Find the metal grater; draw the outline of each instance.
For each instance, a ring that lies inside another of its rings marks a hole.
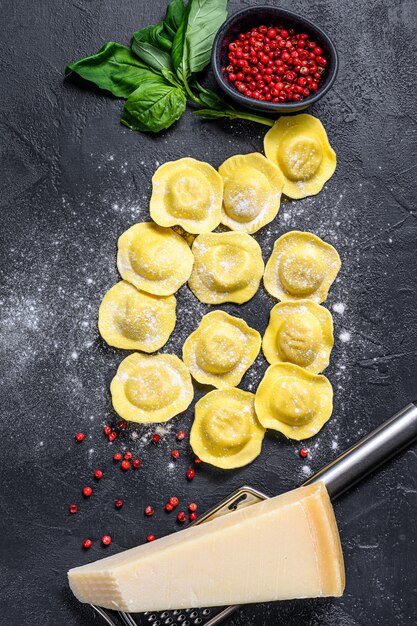
[[[351,487],[371,472],[410,445],[417,437],[417,401],[408,405],[354,445],[348,450],[305,482],[304,486],[319,481],[324,482],[332,500]],[[237,610],[239,606],[179,610],[138,614],[130,614],[122,612],[114,612],[91,605],[94,610],[111,626],[214,626],[222,622]],[[244,486],[231,494],[223,501],[203,515],[189,526],[203,523],[251,505],[268,498],[265,494],[250,487]]]

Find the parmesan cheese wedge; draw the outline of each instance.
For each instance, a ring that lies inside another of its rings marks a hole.
[[[343,558],[334,512],[324,483],[319,483],[297,489],[205,523],[188,528],[155,541],[71,570],[68,575],[71,589],[80,602],[92,603],[105,608],[131,612],[156,611],[305,598],[342,595],[345,582]]]

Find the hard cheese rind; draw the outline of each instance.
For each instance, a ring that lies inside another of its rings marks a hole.
[[[70,570],[68,575],[71,589],[80,602],[92,603],[110,609],[134,612],[154,611],[316,597],[342,595],[345,582],[343,558],[336,522],[327,491],[322,482],[298,489],[160,539],[90,564]],[[180,566],[191,562],[193,567]]]

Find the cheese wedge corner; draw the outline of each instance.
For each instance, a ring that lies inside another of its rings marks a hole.
[[[322,482],[297,489],[199,525],[193,526],[155,541],[71,570],[68,575],[70,587],[78,600],[106,608],[130,612],[158,611],[305,598],[342,595],[345,583],[343,556],[334,512],[326,489]]]

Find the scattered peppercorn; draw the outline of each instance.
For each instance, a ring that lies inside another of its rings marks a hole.
[[[121,429],[125,429],[127,426],[127,422],[124,420],[119,420],[118,423],[118,427]]]
[[[104,433],[107,437],[112,431],[112,430],[110,426],[108,425],[106,425],[103,430],[104,430]]]
[[[200,464],[202,463],[201,459],[200,459],[197,457],[195,457],[194,462],[196,464]]]
[[[75,440],[78,442],[82,442],[85,438],[85,437],[84,433],[80,432],[77,432],[75,436]]]
[[[328,63],[323,54],[322,48],[312,41],[306,33],[295,33],[294,29],[287,30],[280,26],[268,26],[262,25],[239,35],[237,39],[229,44],[228,57],[228,64],[224,69],[229,80],[235,89],[247,97],[261,101],[282,102],[300,101],[318,89]],[[297,81],[301,76],[306,78],[306,84],[301,84]]]
[[[92,541],[89,539],[85,539],[82,544],[84,549],[88,549],[91,548],[92,544]]]
[[[113,459],[116,463],[117,462],[121,461],[122,457],[122,454],[120,453],[116,453],[113,455]]]
[[[307,448],[301,448],[299,452],[300,457],[303,458],[307,458],[309,453]]]
[[[90,497],[92,495],[93,489],[89,486],[85,486],[82,491],[83,495],[86,497]]]
[[[131,460],[132,458],[132,453],[128,451],[124,455],[124,459],[127,460]]]
[[[194,512],[190,514],[189,517],[190,522],[192,522],[196,520],[197,518],[197,513]]]
[[[106,546],[110,545],[112,543],[112,539],[111,536],[107,535],[104,535],[101,540],[103,545]]]
[[[177,518],[178,522],[180,523],[184,523],[186,521],[187,517],[185,513],[185,512],[182,511],[178,513]]]
[[[186,432],[184,431],[179,431],[177,434],[176,438],[179,442],[180,441],[184,440],[186,436]]]
[[[197,504],[194,503],[190,503],[188,508],[189,508],[190,513],[191,512],[193,512],[197,511]]]
[[[150,506],[149,505],[145,508],[144,512],[146,516],[150,517],[154,515],[154,509]]]
[[[132,462],[133,468],[137,469],[141,467],[141,461],[138,459],[134,459]]]
[[[77,513],[78,509],[78,506],[76,504],[72,504],[69,506],[69,510],[70,514],[74,514]]]
[[[180,455],[180,451],[176,449],[175,449],[171,451],[171,454],[172,458],[177,459],[175,460],[179,459]]]
[[[131,465],[130,461],[126,460],[123,460],[120,465],[121,465],[121,469],[124,471],[126,471],[130,469]]]
[[[151,542],[155,540],[157,538],[153,535],[148,535],[147,538],[147,542]]]
[[[94,473],[94,478],[98,480],[100,480],[103,476],[103,472],[101,470],[97,469]]]
[[[117,437],[117,432],[115,431],[111,431],[108,435],[108,439],[110,442],[114,441]]]
[[[175,508],[179,503],[179,499],[176,497],[172,497],[169,499],[169,503]]]
[[[152,434],[152,441],[155,443],[159,443],[159,442],[161,438],[162,437],[158,434],[154,434],[153,436]]]
[[[122,499],[118,499],[116,500],[115,501],[115,507],[118,509],[122,508],[124,503]]]
[[[191,468],[189,468],[186,475],[188,480],[192,480],[195,476],[195,470]]]
[[[167,512],[171,512],[174,508],[174,506],[169,502],[165,505],[165,509]]]

